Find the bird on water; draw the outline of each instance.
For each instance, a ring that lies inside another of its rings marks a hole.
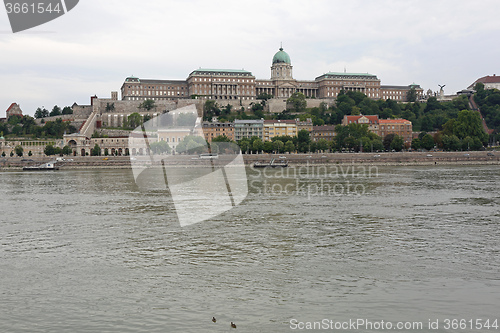
[[[231,321],[231,326],[232,328],[236,328],[236,325],[232,322]]]
[[[214,317],[212,317],[212,322],[216,323],[216,318]]]

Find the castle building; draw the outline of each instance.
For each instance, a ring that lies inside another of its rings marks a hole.
[[[293,68],[290,57],[281,47],[278,52],[273,56],[270,79],[256,79],[251,72],[245,70],[223,69],[200,69],[192,71],[186,80],[160,80],[142,79],[132,76],[126,78],[121,88],[122,100],[142,100],[146,99],[159,100],[172,100],[194,98],[222,100],[254,101],[259,95],[264,94],[272,95],[276,99],[286,99],[296,92],[302,93],[309,98],[334,100],[341,91],[357,91],[365,94],[371,99],[392,99],[397,101],[404,102],[408,100],[408,93],[412,88],[416,90],[417,98],[423,97],[423,90],[419,85],[413,84],[406,86],[382,85],[380,79],[375,75],[367,73],[353,73],[329,72],[319,76],[312,80],[297,80],[293,78]]]
[[[6,111],[6,119],[8,120],[11,116],[16,115],[22,117],[23,117],[23,113],[20,107],[17,103],[12,103]]]

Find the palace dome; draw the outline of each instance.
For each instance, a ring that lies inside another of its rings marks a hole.
[[[272,63],[274,64],[278,63],[282,63],[291,64],[291,61],[289,56],[284,50],[283,52],[283,48],[280,48],[278,52],[274,55]]]

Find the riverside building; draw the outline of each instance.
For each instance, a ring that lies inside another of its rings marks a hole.
[[[290,56],[281,47],[272,59],[270,79],[257,79],[250,71],[230,69],[210,69],[202,68],[192,71],[185,80],[161,80],[143,79],[133,76],[127,77],[121,88],[122,100],[143,100],[147,99],[160,100],[173,100],[194,98],[230,101],[255,101],[260,94],[272,95],[276,99],[286,99],[296,92],[303,93],[306,97],[316,99],[335,99],[341,91],[356,91],[361,92],[374,99],[391,99],[403,102],[407,101],[410,89],[414,88],[418,98],[423,96],[423,90],[417,83],[406,86],[382,85],[380,80],[375,74],[363,73],[329,72],[321,75],[311,80],[297,80],[293,78],[293,68]]]

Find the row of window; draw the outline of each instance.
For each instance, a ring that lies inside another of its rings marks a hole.
[[[171,138],[167,137],[165,138],[161,138],[161,141],[164,141],[168,143],[170,142],[174,143],[176,142],[176,138],[174,137]],[[177,142],[181,142],[183,138],[179,137],[177,138]]]
[[[253,79],[227,79],[227,81],[224,77],[224,79],[213,79],[214,82],[233,82],[248,83],[253,83]],[[212,79],[210,78],[194,78],[194,81],[207,82],[212,82]]]
[[[167,86],[163,85],[157,86],[133,86],[129,85],[128,88],[131,89],[140,89],[160,90],[175,90],[175,89],[179,90],[179,89],[183,90],[185,88],[182,86]]]
[[[202,75],[221,76],[251,76],[251,73],[238,73],[230,72],[232,73],[226,72],[206,72],[202,71],[200,72],[195,72],[194,74],[198,75]]]
[[[142,91],[132,91],[131,90],[130,95],[135,96],[145,96],[143,95],[152,96],[177,96],[184,96],[184,92],[180,93],[182,92],[176,91],[178,92],[170,91],[163,92],[155,91],[147,91],[147,93]]]

